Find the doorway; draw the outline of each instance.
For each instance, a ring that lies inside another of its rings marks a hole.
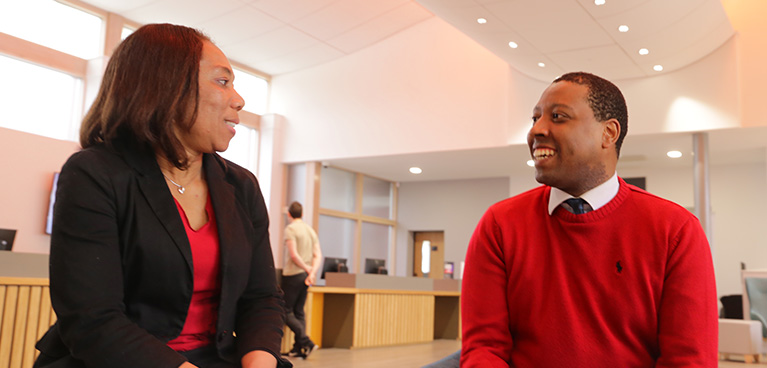
[[[430,232],[414,232],[414,250],[413,275],[417,277],[425,277],[435,279],[442,279],[444,276],[444,231],[434,231]]]

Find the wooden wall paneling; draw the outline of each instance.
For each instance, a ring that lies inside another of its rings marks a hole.
[[[42,337],[51,325],[52,326],[55,322],[56,318],[55,314],[52,309],[50,295],[50,291],[49,287],[44,287],[41,295],[40,310],[39,320],[38,325],[37,336]],[[40,353],[37,351],[36,355]]]
[[[11,346],[10,368],[21,368],[22,356],[24,349],[25,336],[27,320],[30,304],[30,286],[20,286],[18,296],[16,310],[16,315],[14,323],[14,331]]]
[[[56,317],[51,307],[48,283],[47,279],[16,278],[0,277],[0,368],[31,368],[39,352],[35,348],[35,344],[55,321]]]
[[[355,306],[355,337],[353,345],[355,348],[416,343],[432,341],[434,332],[433,324],[434,306],[434,297],[429,295],[405,294],[371,294],[359,293],[357,297],[357,302]]]
[[[15,318],[19,287],[15,285],[10,285],[5,287],[6,290],[5,297],[4,309],[2,317],[2,321],[0,321],[0,367],[9,367],[11,358],[12,346],[14,331]]]
[[[31,286],[30,291],[28,315],[26,320],[25,335],[23,345],[21,365],[24,367],[30,367],[33,365],[36,354],[35,344],[39,338],[38,331],[39,318],[41,313],[41,303],[42,293],[44,288],[41,286]]]

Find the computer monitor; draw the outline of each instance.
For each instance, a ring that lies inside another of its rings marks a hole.
[[[326,272],[337,272],[348,273],[347,258],[342,258],[326,257],[324,261],[321,275],[321,279],[325,279]]]
[[[0,250],[6,250],[11,251],[15,237],[17,231],[10,229],[0,229]]]
[[[385,266],[385,259],[376,259],[366,258],[365,263],[365,274],[389,274]]]

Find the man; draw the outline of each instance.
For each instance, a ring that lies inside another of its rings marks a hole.
[[[293,348],[290,353],[291,356],[299,356],[305,359],[318,348],[307,335],[304,308],[308,287],[314,284],[316,280],[316,272],[319,267],[322,256],[319,242],[316,232],[308,225],[302,221],[302,207],[300,203],[292,202],[288,209],[288,218],[290,223],[285,230],[285,245],[288,253],[282,273],[282,286],[288,314],[286,323],[296,336]]]
[[[462,291],[463,338],[460,367],[717,367],[717,301],[710,249],[698,220],[682,207],[625,183],[615,172],[621,145],[627,131],[627,108],[620,90],[608,81],[589,73],[570,73],[559,77],[544,91],[534,110],[528,144],[535,163],[536,180],[544,185],[493,205],[479,222],[468,248]]]

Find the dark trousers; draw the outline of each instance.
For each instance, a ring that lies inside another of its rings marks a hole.
[[[216,349],[214,345],[208,346],[185,352],[178,352],[182,355],[191,363],[200,368],[242,368],[240,363],[235,364],[225,361],[219,357]],[[39,367],[76,368],[85,368],[85,365],[82,361],[76,360],[69,355],[61,358],[53,358],[41,352],[33,367]],[[279,367],[290,367],[293,365],[283,365]]]
[[[294,350],[299,350],[300,348],[312,346],[313,342],[309,338],[306,333],[306,327],[304,307],[306,301],[308,288],[304,282],[308,274],[303,272],[296,275],[286,276],[282,276],[282,288],[284,292],[284,297],[286,305],[287,313],[286,323],[295,335]]]

